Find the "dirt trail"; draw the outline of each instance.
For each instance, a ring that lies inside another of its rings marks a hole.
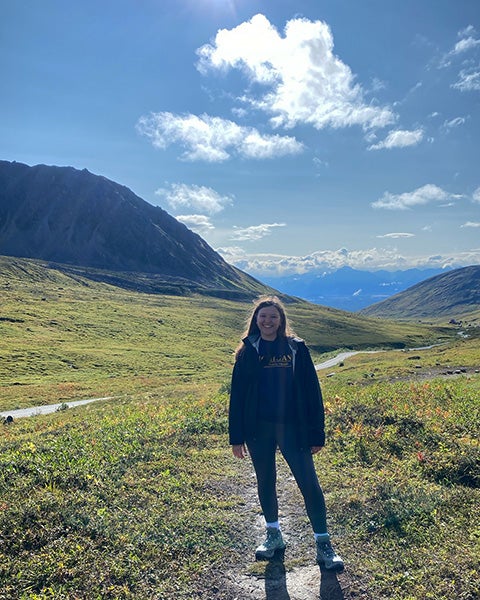
[[[279,453],[277,457],[278,475],[277,491],[279,498],[280,520],[287,546],[283,560],[277,559],[267,562],[254,562],[254,549],[264,536],[264,521],[259,508],[253,467],[249,458],[241,462],[239,478],[230,484],[235,487],[230,492],[239,495],[245,503],[239,508],[244,525],[242,535],[246,547],[239,550],[230,569],[222,573],[214,586],[215,591],[201,597],[205,600],[358,600],[370,597],[363,581],[350,572],[348,556],[343,553],[341,534],[332,528],[332,540],[335,548],[345,561],[346,567],[343,573],[332,573],[318,567],[315,560],[315,546],[309,522],[306,517],[303,499],[283,458]],[[467,376],[478,373],[478,369],[458,367],[428,367],[421,374],[417,371],[407,375],[404,379],[415,380],[437,377]],[[328,489],[324,489],[328,511],[329,506]]]
[[[255,562],[254,549],[264,537],[264,520],[259,508],[254,474],[250,459],[246,459],[241,465],[243,485],[239,482],[239,488],[237,492],[245,501],[242,511],[245,527],[245,537],[249,546],[236,565],[223,575],[222,592],[218,595],[207,596],[209,599],[236,600],[349,600],[354,597],[351,593],[351,581],[348,571],[348,559],[344,556],[347,566],[343,573],[337,574],[318,567],[315,560],[315,545],[312,532],[306,517],[303,499],[282,457],[278,454],[278,490],[281,526],[287,545],[284,556],[265,562]],[[335,536],[334,544],[337,551],[341,554],[341,539]]]

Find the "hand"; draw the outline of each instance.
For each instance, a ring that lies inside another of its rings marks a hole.
[[[313,455],[321,451],[323,447],[321,446],[312,446],[311,449],[311,454]]]
[[[246,444],[241,444],[237,445],[233,445],[232,448],[233,455],[237,458],[244,459],[247,455],[247,449],[245,445]]]

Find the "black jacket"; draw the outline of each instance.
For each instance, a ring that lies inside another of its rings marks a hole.
[[[322,396],[317,374],[308,349],[302,339],[289,337],[287,339],[293,355],[294,409],[294,419],[291,425],[295,428],[300,446],[304,447],[321,446],[325,445],[324,416],[324,410]],[[233,369],[231,387],[229,417],[229,430],[230,444],[238,445],[256,437],[258,420],[258,406],[259,398],[258,387],[261,367],[259,362],[258,347],[260,336],[254,335],[243,339],[244,346],[239,352]]]

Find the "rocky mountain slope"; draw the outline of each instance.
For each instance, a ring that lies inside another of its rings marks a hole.
[[[21,163],[0,161],[0,255],[40,259],[65,265],[66,269],[78,271],[95,279],[139,289],[175,292],[195,291],[242,298],[265,292],[268,288],[256,280],[230,265],[201,238],[160,208],[152,205],[137,196],[129,189],[103,177],[69,167],[57,167],[41,165],[31,167]]]

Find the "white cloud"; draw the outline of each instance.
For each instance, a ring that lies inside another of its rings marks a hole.
[[[185,148],[182,158],[188,161],[222,162],[230,158],[233,152],[245,158],[272,158],[292,154],[299,154],[303,149],[303,145],[293,137],[274,135],[261,135],[255,128],[240,126],[232,121],[210,116],[205,114],[200,116],[190,114],[184,115],[176,115],[169,112],[160,112],[141,117],[136,126],[139,133],[151,139],[153,146],[162,149],[176,142]]]
[[[210,221],[209,217],[202,215],[181,215],[174,217],[179,221],[186,225],[190,229],[201,235],[202,235],[214,229],[215,229],[213,225]]]
[[[473,193],[472,198],[474,202],[476,202],[480,203],[480,187],[478,187]]]
[[[371,88],[373,92],[377,92],[383,90],[387,88],[387,86],[384,81],[383,81],[376,77],[375,76],[372,80],[371,84]]]
[[[476,228],[480,227],[480,222],[473,222],[469,221],[462,225],[461,224],[461,228]]]
[[[396,210],[404,210],[412,208],[419,205],[423,205],[435,202],[445,201],[450,198],[450,195],[439,187],[433,184],[428,184],[411,192],[407,192],[400,194],[392,194],[389,192],[385,192],[382,198],[370,204],[374,208],[380,208]]]
[[[473,55],[466,60],[462,59],[464,68],[459,73],[457,82],[451,85],[452,88],[457,89],[463,92],[468,91],[480,91],[480,66],[477,61],[476,67],[474,63],[475,60],[474,55],[476,49],[480,48],[480,40],[473,36],[476,34],[474,27],[470,25],[458,34],[461,38],[449,52],[444,55],[439,64],[441,68],[449,67],[453,61],[458,60],[467,53]]]
[[[475,30],[473,26],[469,26],[458,33],[458,36],[462,38],[457,42],[453,48],[442,57],[439,64],[440,68],[445,68],[451,66],[452,60],[480,46],[480,40],[473,37],[475,34]]]
[[[421,142],[424,136],[424,132],[423,129],[417,129],[415,130],[399,130],[391,131],[384,140],[376,144],[369,146],[368,150],[399,148],[416,145]]]
[[[226,261],[233,264],[237,261],[240,260],[246,256],[246,253],[244,249],[238,246],[224,246],[226,247],[221,247],[214,249],[221,254]]]
[[[455,46],[451,53],[454,55],[460,54],[468,51],[476,47],[480,46],[480,40],[474,38],[470,36],[469,37],[461,39]]]
[[[172,209],[176,210],[182,207],[190,207],[209,214],[215,214],[220,212],[228,205],[233,204],[233,195],[222,196],[211,188],[203,186],[172,183],[169,188],[160,188],[154,194],[164,197]]]
[[[351,69],[333,53],[333,37],[329,26],[324,22],[299,18],[288,21],[285,27],[285,34],[283,38],[263,14],[257,14],[250,20],[230,30],[219,30],[213,43],[204,45],[196,51],[199,57],[198,69],[204,74],[210,69],[226,70],[236,68],[241,69],[252,82],[259,84],[266,92],[257,98],[253,97],[251,88],[243,101],[272,115],[272,126],[292,127],[301,123],[307,123],[319,129],[329,126],[336,128],[359,125],[366,129],[386,126],[396,121],[396,116],[389,107],[376,106],[365,101],[363,88],[357,83]]]
[[[476,31],[473,25],[468,25],[465,29],[461,30],[458,32],[458,36],[461,37],[471,36],[475,35]]]
[[[461,70],[459,74],[459,78],[457,82],[450,87],[452,87],[461,91],[480,91],[480,69],[479,67],[471,69],[465,69]]]
[[[233,112],[234,116],[241,119],[244,118],[248,115],[248,111],[244,108],[235,107],[232,110],[232,114]]]
[[[457,117],[449,121],[445,121],[443,126],[445,127],[443,128],[450,129],[465,124],[466,120],[464,117]]]
[[[321,159],[317,157],[313,157],[312,161],[315,167],[324,169],[325,168],[329,168],[329,162]]]
[[[395,239],[408,238],[415,237],[415,235],[410,233],[390,233],[386,234],[380,235],[375,236],[378,238],[388,238]]]
[[[469,251],[449,255],[419,256],[406,256],[399,253],[396,249],[386,248],[374,248],[363,250],[350,251],[346,249],[318,251],[306,256],[291,256],[271,254],[251,254],[238,247],[217,248],[218,252],[231,264],[257,277],[268,276],[279,276],[295,274],[302,274],[313,271],[320,273],[331,272],[346,266],[356,269],[373,271],[381,269],[392,270],[402,270],[410,268],[455,268],[475,264],[480,264],[480,249],[473,249]]]
[[[232,240],[241,241],[255,241],[263,238],[271,234],[272,229],[286,226],[286,223],[274,223],[272,224],[262,224],[254,226],[243,228],[234,228],[234,231],[231,237]]]

